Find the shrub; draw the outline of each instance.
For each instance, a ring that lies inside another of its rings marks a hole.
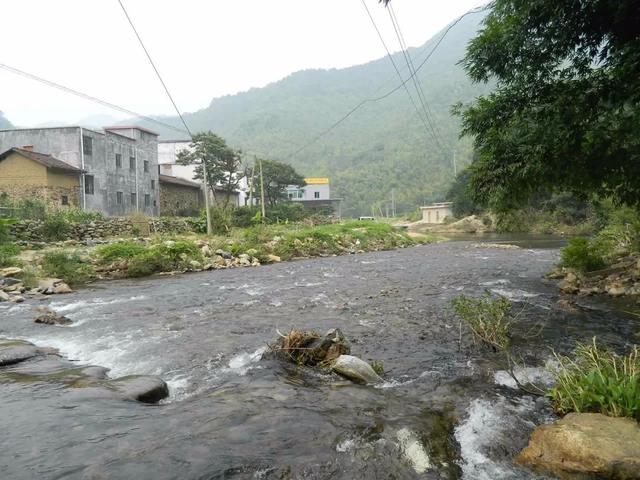
[[[573,238],[569,240],[568,245],[561,250],[562,264],[567,267],[571,267],[583,272],[598,270],[603,268],[607,265],[603,257],[602,248],[584,238]]]
[[[134,277],[138,277],[147,276],[157,272],[171,271],[188,267],[190,261],[194,260],[198,261],[202,261],[202,254],[199,248],[193,243],[182,241],[177,241],[173,242],[166,242],[150,246],[144,251],[133,256],[129,261],[127,271],[127,276]]]
[[[2,244],[0,247],[0,267],[18,266],[19,262],[14,257],[20,253],[20,249],[17,245],[11,244]]]
[[[77,208],[69,208],[61,210],[56,213],[61,216],[68,222],[75,223],[89,223],[94,221],[103,220],[104,218],[103,214],[99,212],[87,211]]]
[[[475,340],[482,342],[496,350],[505,350],[509,347],[510,331],[513,321],[510,315],[511,303],[503,297],[492,297],[491,293],[487,291],[482,298],[471,298],[464,295],[460,295],[451,301],[456,314],[471,330]]]
[[[15,216],[20,219],[31,219],[44,220],[46,217],[46,204],[39,200],[26,199],[28,200],[22,200],[14,204],[14,208]]]
[[[104,262],[111,262],[123,259],[129,259],[144,252],[146,249],[144,245],[132,242],[124,242],[120,243],[115,243],[106,245],[98,248],[96,252],[97,256]]]
[[[2,244],[8,241],[9,239],[9,225],[16,223],[16,221],[12,219],[0,219],[0,244]]]
[[[47,276],[60,278],[70,285],[80,285],[86,283],[91,277],[93,273],[92,266],[82,261],[81,257],[76,252],[54,251],[49,251],[44,254],[41,265],[43,271]]]
[[[572,412],[596,412],[615,417],[631,417],[640,422],[640,348],[634,347],[628,355],[621,357],[611,351],[598,347],[595,337],[590,345],[579,345],[571,357],[555,355],[559,365],[554,372],[556,384],[548,393],[556,411],[561,414]]]
[[[41,228],[41,232],[45,239],[49,241],[57,241],[66,239],[71,227],[69,223],[61,213],[57,213],[46,216]]]

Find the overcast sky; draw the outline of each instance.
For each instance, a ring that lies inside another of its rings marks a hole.
[[[213,98],[266,85],[299,70],[313,68],[342,68],[380,58],[385,53],[360,0],[122,0],[181,110],[192,111],[206,107]],[[0,2],[0,16],[3,20],[0,32],[0,62],[144,114],[172,114],[173,110],[116,0],[21,0]],[[122,117],[119,113],[0,69],[0,108],[15,125],[30,126],[48,122],[77,122],[84,117],[103,114]],[[480,4],[481,0],[394,0],[394,8],[407,43],[411,46],[419,46],[462,13]],[[388,44],[395,51],[399,48],[386,11],[376,0],[365,0]]]

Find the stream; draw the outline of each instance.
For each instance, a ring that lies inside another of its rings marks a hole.
[[[576,299],[591,311],[571,314],[555,307],[560,295],[553,283],[542,278],[558,259],[557,243],[524,243],[520,250],[473,248],[470,242],[458,241],[397,250],[191,274],[98,283],[69,295],[59,295],[15,305],[0,304],[0,337],[24,339],[44,347],[53,347],[76,364],[108,367],[111,378],[132,374],[160,375],[169,385],[170,397],[156,405],[113,399],[84,399],[50,375],[21,377],[15,374],[23,365],[0,368],[0,399],[2,406],[0,446],[0,477],[8,479],[457,479],[481,480],[546,478],[514,465],[511,458],[525,446],[534,427],[555,419],[547,400],[518,392],[500,356],[476,347],[451,313],[450,300],[458,294],[479,295],[486,289],[511,299],[520,313],[514,342],[526,365],[521,374],[544,381],[551,348],[564,353],[595,335],[612,348],[624,348],[640,330],[638,319],[605,299]],[[352,343],[352,355],[384,363],[385,383],[375,386],[356,385],[332,374],[260,358],[268,343],[293,328],[323,332],[338,326]],[[32,323],[42,305],[73,319],[74,325],[59,328]]]

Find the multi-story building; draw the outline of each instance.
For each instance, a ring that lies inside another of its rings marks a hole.
[[[68,195],[47,197],[46,201],[64,202],[77,205],[83,209],[100,212],[112,216],[120,216],[138,212],[152,216],[159,215],[158,140],[155,132],[136,126],[122,126],[106,127],[101,131],[75,126],[65,127],[0,130],[0,155],[15,148],[24,150],[14,162],[41,159],[47,157],[70,167],[68,174],[78,176],[77,198],[69,199]],[[28,192],[29,177],[25,175],[22,188],[11,189],[11,196],[20,196],[20,192]],[[3,188],[0,178],[0,193]],[[23,152],[33,152],[29,156]]]
[[[295,185],[291,185],[286,188],[286,194],[288,199],[294,202],[300,202],[305,206],[311,208],[319,209],[327,212],[331,212],[339,217],[341,216],[341,199],[337,199],[331,198],[330,185],[329,178],[321,177],[323,178],[316,177],[312,178],[305,178],[305,185],[301,187]]]

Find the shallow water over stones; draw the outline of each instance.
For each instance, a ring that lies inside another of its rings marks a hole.
[[[557,249],[467,249],[464,243],[447,243],[386,252],[276,264],[259,268],[209,272],[173,277],[103,283],[70,295],[0,308],[0,337],[25,339],[43,347],[54,347],[78,369],[89,364],[109,368],[110,378],[132,375],[158,375],[168,382],[171,396],[156,406],[110,398],[84,398],[56,380],[41,376],[28,382],[0,370],[1,419],[0,468],[6,478],[239,479],[335,478],[522,479],[542,478],[512,463],[535,426],[553,417],[545,401],[523,395],[503,381],[496,383],[496,372],[505,369],[499,357],[476,349],[466,337],[459,345],[459,329],[447,302],[460,293],[474,295],[493,288],[519,302],[526,302],[521,333],[540,323],[541,337],[517,345],[530,368],[543,366],[549,357],[549,345],[563,352],[595,334],[615,348],[622,348],[640,328],[632,315],[607,313],[594,301],[588,314],[556,310],[557,288],[541,278],[557,259]],[[386,372],[384,382],[374,386],[356,385],[339,376],[260,357],[277,332],[294,328],[323,331],[339,327],[351,342],[351,352],[366,361],[382,361]],[[74,321],[70,326],[46,326],[32,323],[40,306],[47,306]]]

